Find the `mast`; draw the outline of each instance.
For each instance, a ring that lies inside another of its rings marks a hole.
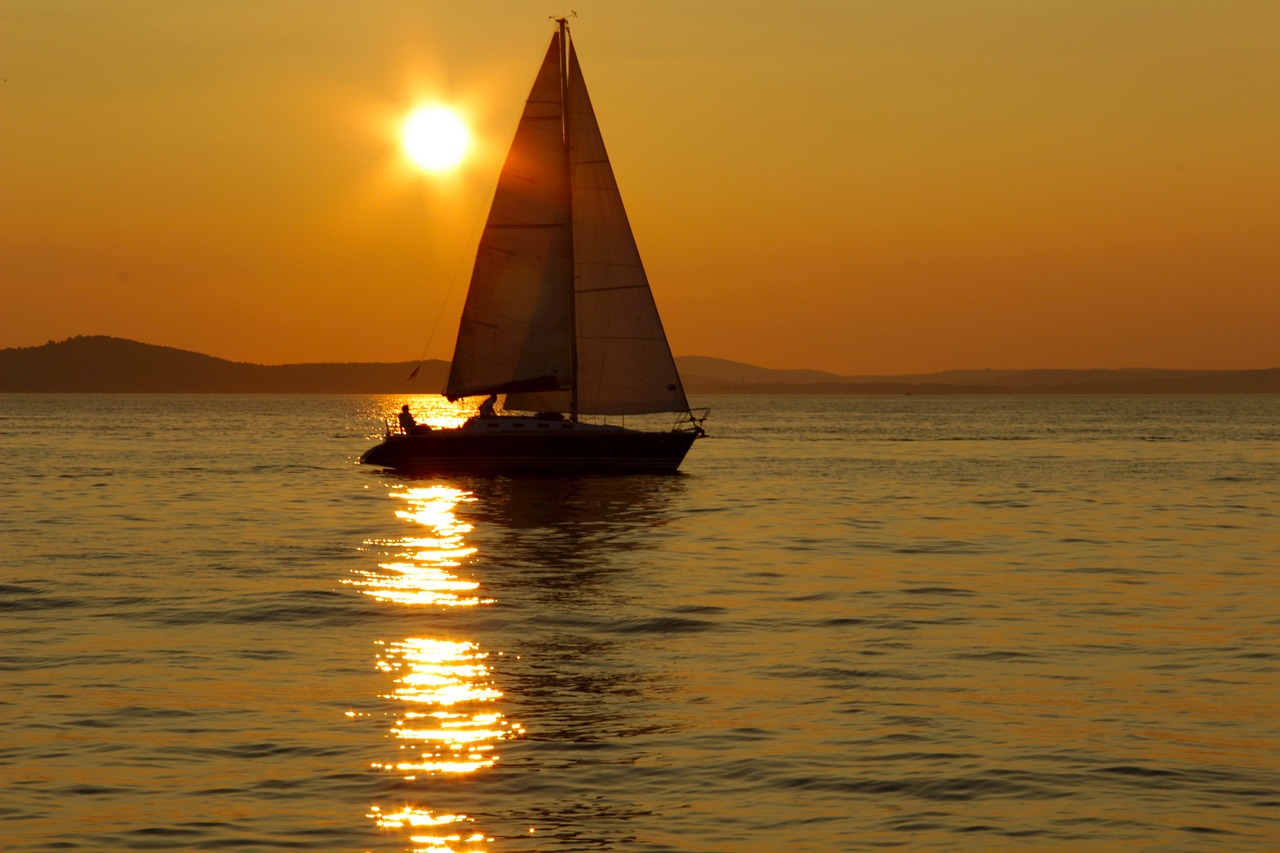
[[[567,282],[570,341],[570,420],[579,421],[579,380],[575,282],[576,276],[576,266],[574,262],[573,231],[573,212],[572,191],[570,188],[567,213],[568,229],[569,258]],[[560,66],[561,78],[562,130],[564,143],[565,173],[572,188],[572,173],[569,96],[568,47],[568,29],[566,17],[556,18],[559,29],[561,59]]]
[[[688,404],[588,93],[566,20],[556,18],[557,28],[553,33],[498,183],[490,215],[479,247],[448,390],[453,397],[505,391],[507,410],[560,413],[577,421],[584,416],[688,411]]]

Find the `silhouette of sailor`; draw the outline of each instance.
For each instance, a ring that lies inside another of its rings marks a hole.
[[[410,412],[408,404],[404,404],[401,410],[398,414],[399,423],[404,433],[408,434],[414,432],[417,426],[415,419]]]

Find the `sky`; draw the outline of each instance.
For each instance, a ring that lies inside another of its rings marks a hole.
[[[105,334],[257,363],[449,359],[477,239],[502,159],[558,14],[568,14],[583,71],[674,353],[863,376],[981,368],[1260,368],[1280,366],[1280,7],[1274,0],[908,0],[607,2],[603,0],[413,0],[0,0],[0,347],[34,346],[77,335]],[[458,169],[434,175],[415,169],[404,153],[398,130],[415,105],[448,104],[470,125],[473,146]]]

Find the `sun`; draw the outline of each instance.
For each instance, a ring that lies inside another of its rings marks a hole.
[[[407,117],[402,126],[401,136],[403,149],[411,160],[421,169],[431,172],[445,171],[458,165],[465,155],[470,141],[470,136],[467,126],[455,111],[443,106],[429,106],[416,109]]]

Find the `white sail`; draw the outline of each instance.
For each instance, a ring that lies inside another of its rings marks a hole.
[[[572,235],[577,349],[577,411],[586,414],[621,414],[686,411],[689,407],[646,276],[574,50],[570,44],[568,102],[573,231]],[[505,404],[511,409],[570,412],[570,394],[564,392],[512,395]]]
[[[564,153],[560,36],[554,36],[528,99],[497,186],[489,216],[480,241],[445,393],[450,398],[534,388],[561,388],[570,385],[572,354],[571,307],[568,292],[571,270],[567,161]]]

